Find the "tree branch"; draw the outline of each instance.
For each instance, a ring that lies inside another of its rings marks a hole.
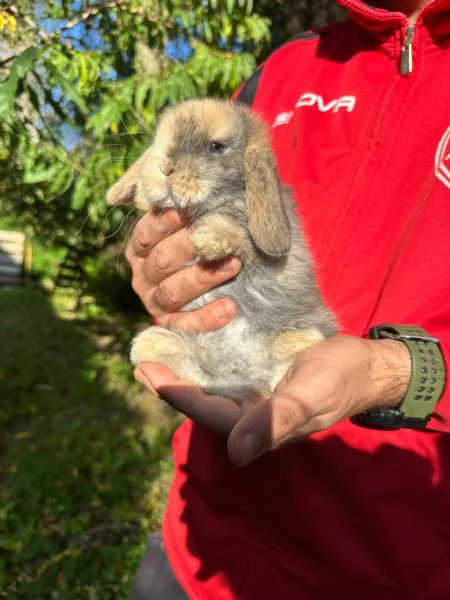
[[[157,16],[153,17],[146,14],[145,9],[139,7],[133,8],[129,6],[129,0],[111,0],[100,5],[86,9],[80,15],[69,20],[59,29],[50,34],[45,33],[30,15],[22,15],[23,20],[37,35],[45,46],[52,44],[62,33],[71,29],[82,23],[86,22],[92,18],[111,9],[118,9],[130,14],[136,15],[142,18],[146,21],[152,24],[159,24],[163,26],[165,30],[182,30],[177,24],[166,20],[164,22]],[[4,67],[11,61],[18,57],[20,53],[9,56],[0,62],[0,69]],[[12,7],[7,10],[17,19],[20,18],[16,7]]]
[[[97,15],[110,9],[117,8],[122,9],[128,4],[129,0],[116,0],[114,1],[106,2],[101,5],[95,7],[89,8],[84,11],[77,17],[70,20],[65,23],[58,33],[65,31],[74,27],[79,24],[80,24]]]
[[[80,15],[69,20],[58,30],[50,35],[45,34],[33,20],[28,15],[24,17],[25,21],[36,30],[38,35],[47,46],[54,41],[62,33],[80,24],[85,22],[98,15],[112,9],[118,9],[130,14],[139,16],[150,23],[163,25],[165,29],[180,29],[173,23],[167,20],[163,22],[158,16],[152,17],[146,14],[145,10],[140,7],[133,8],[129,6],[129,0],[111,0],[100,5],[86,9]]]

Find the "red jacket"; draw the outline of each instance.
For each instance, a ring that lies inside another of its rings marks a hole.
[[[282,180],[294,188],[302,221],[316,264],[320,286],[330,306],[336,311],[344,332],[362,336],[373,323],[392,322],[420,325],[441,340],[448,363],[450,348],[450,0],[431,0],[419,18],[412,40],[412,73],[407,48],[403,52],[404,75],[399,71],[407,24],[404,15],[370,7],[359,0],[339,0],[349,9],[351,20],[291,42],[273,54],[263,68],[254,105],[271,127]],[[270,453],[244,469],[233,466],[227,458],[225,440],[187,420],[176,433],[173,444],[176,470],[163,527],[165,545],[172,568],[190,598],[217,600],[450,600],[450,404],[448,386],[427,431],[363,429],[346,420],[295,445]]]

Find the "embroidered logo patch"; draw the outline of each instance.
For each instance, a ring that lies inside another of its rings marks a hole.
[[[435,173],[439,180],[450,189],[450,126],[444,134],[438,146],[435,159]]]

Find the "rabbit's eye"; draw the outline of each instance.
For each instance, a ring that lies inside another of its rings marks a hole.
[[[221,142],[212,141],[209,145],[208,149],[212,152],[218,152],[224,149],[224,144],[220,143]]]

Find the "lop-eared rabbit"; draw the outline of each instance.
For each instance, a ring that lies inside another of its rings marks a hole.
[[[198,260],[213,263],[231,255],[240,256],[243,267],[236,277],[185,305],[183,310],[195,310],[220,297],[233,298],[240,312],[234,320],[221,329],[205,333],[186,333],[156,326],[146,329],[137,335],[132,344],[131,359],[135,366],[145,361],[163,362],[183,378],[188,378],[208,393],[227,396],[238,402],[257,396],[267,397],[276,387],[297,354],[336,331],[335,319],[322,300],[315,280],[312,262],[301,232],[290,190],[280,183],[268,133],[262,120],[247,107],[233,102],[208,98],[183,102],[163,112],[152,144],[107,193],[107,202],[113,205],[133,202],[143,210],[158,213],[165,209],[174,208],[187,217],[192,229],[190,239],[198,254]]]

